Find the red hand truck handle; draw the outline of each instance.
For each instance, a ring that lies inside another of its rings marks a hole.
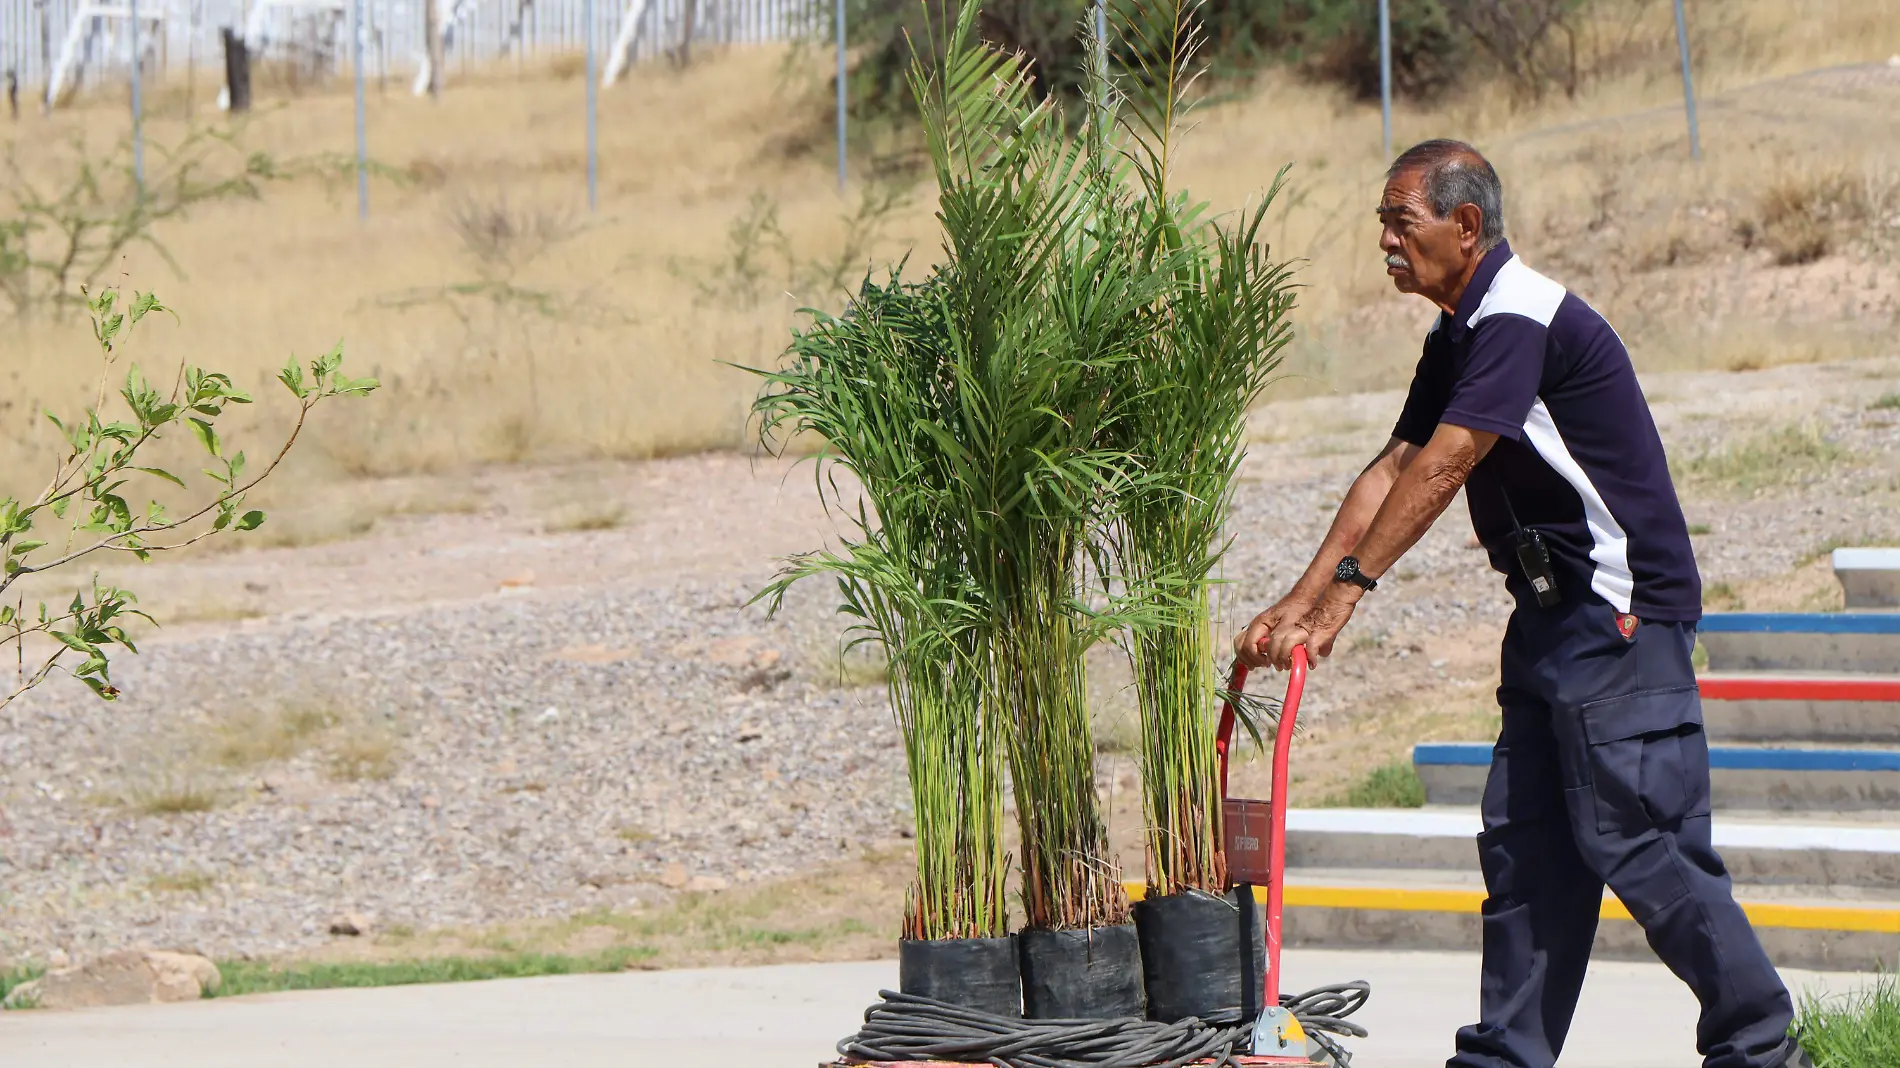
[[[1288,686],[1275,733],[1271,792],[1269,803],[1271,834],[1269,843],[1270,877],[1267,889],[1265,936],[1267,962],[1263,1006],[1279,1005],[1281,936],[1284,889],[1286,802],[1288,787],[1290,748],[1309,664],[1306,647],[1297,645],[1292,652]],[[1222,799],[1228,797],[1228,767],[1232,736],[1237,716],[1231,695],[1224,703],[1216,739]],[[1229,684],[1230,695],[1242,692],[1249,672],[1244,663],[1235,662]]]

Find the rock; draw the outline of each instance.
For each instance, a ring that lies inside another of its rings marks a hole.
[[[373,923],[366,915],[356,912],[347,912],[338,915],[331,919],[328,928],[330,934],[340,936],[353,937],[369,934]]]
[[[10,992],[7,1007],[32,1007],[62,1009],[194,1000],[218,989],[222,979],[212,961],[194,954],[162,951],[121,950],[79,965],[57,969]]]
[[[726,889],[728,885],[727,880],[721,877],[709,875],[693,876],[685,885],[685,889],[691,892],[714,892]]]
[[[674,889],[678,889],[686,886],[688,882],[688,874],[683,864],[675,862],[665,866],[659,877],[659,882],[664,886]]]
[[[46,962],[49,970],[55,970],[69,966],[71,962],[69,955],[62,949],[56,948],[48,952]]]
[[[152,970],[155,982],[155,1000],[163,1002],[193,1000],[218,991],[221,985],[221,975],[214,963],[205,957],[196,954],[166,951],[149,951],[144,954],[146,963]]]

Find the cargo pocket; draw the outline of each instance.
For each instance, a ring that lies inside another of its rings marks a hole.
[[[1698,693],[1693,685],[1675,688],[1647,691],[1584,705],[1579,712],[1587,745],[1591,794],[1599,833],[1635,833],[1710,813],[1709,758]]]

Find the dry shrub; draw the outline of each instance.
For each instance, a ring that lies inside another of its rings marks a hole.
[[[342,781],[387,780],[395,773],[399,763],[399,749],[397,741],[389,732],[378,728],[355,728],[344,733],[329,742],[329,774],[334,779]]]
[[[292,758],[310,746],[318,736],[338,723],[337,715],[326,708],[288,708],[284,709],[247,709],[227,716],[214,727],[213,757],[218,763],[230,768],[244,768]]]
[[[1872,208],[1865,178],[1844,168],[1781,176],[1771,182],[1758,199],[1754,218],[1743,221],[1739,233],[1745,245],[1765,247],[1780,266],[1809,263],[1828,255],[1845,228],[1867,222]]]

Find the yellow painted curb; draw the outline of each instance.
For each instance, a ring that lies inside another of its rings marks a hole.
[[[1284,903],[1288,907],[1479,914],[1487,894],[1480,890],[1331,886],[1292,884],[1285,888]],[[1755,926],[1766,927],[1900,934],[1900,907],[1875,907],[1741,902],[1744,911]],[[1606,893],[1600,915],[1602,919],[1633,920],[1623,903]],[[1129,882],[1124,884],[1131,901],[1141,900],[1147,887],[1140,882]]]

